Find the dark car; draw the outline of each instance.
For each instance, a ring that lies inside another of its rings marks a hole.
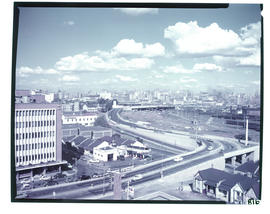
[[[80,178],[80,180],[87,180],[91,178],[89,175],[82,175]]]

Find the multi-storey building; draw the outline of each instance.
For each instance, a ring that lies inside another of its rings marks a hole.
[[[85,113],[79,113],[75,112],[71,114],[66,113],[62,116],[62,120],[63,124],[80,124],[86,126],[93,126],[95,121],[98,117],[98,114],[94,113],[89,113],[91,112]]]
[[[45,171],[51,167],[55,167],[61,170],[60,166],[65,163],[62,159],[62,147],[61,142],[62,138],[61,119],[62,114],[60,105],[47,103],[21,103],[19,104],[15,104],[15,127],[15,159],[17,179],[25,173],[32,176],[35,169],[40,169]]]

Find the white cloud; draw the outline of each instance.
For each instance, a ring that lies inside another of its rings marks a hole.
[[[171,40],[174,44],[176,48],[178,54],[194,56],[209,56],[213,55],[228,56],[240,56],[242,57],[251,55],[258,47],[259,39],[258,39],[261,33],[260,28],[260,23],[251,24],[241,29],[240,35],[231,30],[226,29],[222,29],[217,23],[212,23],[211,25],[204,27],[200,27],[196,21],[192,21],[188,23],[179,22],[172,26],[167,27],[164,31],[164,37]]]
[[[258,80],[256,81],[251,81],[251,83],[256,85],[260,85],[260,81]]]
[[[193,78],[188,77],[184,77],[180,79],[181,84],[182,83],[186,83],[197,82],[197,80]]]
[[[194,70],[205,71],[220,71],[218,72],[222,71],[222,67],[211,63],[201,63],[203,64],[196,63],[193,67]]]
[[[64,24],[70,26],[76,25],[75,24],[75,22],[73,21],[65,21]]]
[[[121,39],[123,40],[119,41],[117,45],[112,49],[115,54],[122,55],[141,55],[145,57],[151,57],[160,56],[164,56],[165,54],[165,50],[164,46],[159,43],[150,44],[146,44],[145,47],[142,43],[134,41],[133,39]]]
[[[59,77],[59,81],[68,82],[76,82],[80,80],[81,79],[77,76],[73,75],[63,75],[60,79]]]
[[[151,59],[145,58],[137,58],[127,59],[123,57],[118,57],[110,56],[112,57],[96,56],[89,56],[87,52],[86,52],[79,54],[62,58],[57,62],[56,62],[55,66],[58,70],[67,71],[98,71],[121,70],[127,70],[146,69],[150,68],[154,63],[155,62]]]
[[[159,10],[156,8],[115,8],[115,10],[119,10],[124,13],[130,15],[136,16],[146,14],[157,14]]]
[[[173,74],[180,73],[193,73],[200,72],[200,70],[188,69],[184,68],[183,65],[179,64],[178,65],[172,66],[166,66],[163,70],[164,73],[175,73]]]
[[[139,81],[138,80],[138,79],[130,77],[130,76],[116,75],[115,77],[122,81],[129,82]]]
[[[39,66],[35,67],[36,68],[32,68],[25,66],[23,66],[21,67],[16,70],[18,75],[22,77],[24,77],[28,76],[32,74],[59,74],[59,71],[58,71],[54,69],[44,69]]]
[[[158,79],[163,78],[165,76],[157,74],[154,76],[154,77]]]

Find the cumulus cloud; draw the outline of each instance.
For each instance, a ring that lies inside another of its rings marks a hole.
[[[110,56],[112,57],[96,56],[91,56],[86,52],[79,54],[62,58],[57,62],[56,62],[55,66],[58,70],[67,71],[98,71],[121,70],[127,70],[146,69],[150,68],[154,63],[155,62],[151,59],[140,57],[142,58],[137,58],[127,59],[123,57],[118,57]]]
[[[129,82],[139,81],[138,80],[138,79],[130,77],[130,76],[116,75],[115,77],[122,81]]]
[[[21,67],[16,70],[18,75],[22,77],[24,77],[28,76],[32,74],[59,74],[59,71],[58,71],[54,69],[43,69],[42,67],[38,66],[34,68],[31,68],[27,66],[23,66]]]
[[[124,55],[141,55],[145,57],[150,57],[161,56],[165,55],[165,50],[164,46],[159,43],[149,44],[145,44],[145,45],[139,42],[137,42],[132,39],[122,39],[122,40],[118,42],[118,43],[113,49],[114,52],[119,55],[123,54]]]
[[[222,71],[222,67],[220,66],[215,65],[217,64],[207,63],[201,63],[203,64],[196,63],[193,67],[194,70],[205,71],[220,71],[218,72]]]
[[[157,14],[159,10],[156,8],[115,8],[115,10],[118,10],[128,15],[136,16],[146,14]]]
[[[182,83],[186,83],[197,82],[197,80],[193,78],[188,77],[184,77],[180,79],[181,84]]]
[[[78,76],[74,75],[63,75],[60,79],[59,77],[59,81],[68,82],[76,82],[80,80],[80,78]]]
[[[212,23],[211,25],[204,27],[200,27],[196,21],[192,21],[187,23],[179,22],[172,26],[168,26],[164,31],[164,37],[172,41],[175,46],[177,53],[182,55],[193,56],[211,56],[215,55],[220,56],[239,57],[243,57],[242,64],[250,65],[252,63],[258,64],[257,61],[248,60],[244,60],[245,57],[249,57],[255,54],[259,50],[260,46],[260,34],[261,36],[260,22],[256,23],[250,24],[242,28],[240,35],[231,30],[227,29],[223,29],[216,23]],[[257,56],[253,56],[254,59],[258,60]]]
[[[180,73],[193,73],[200,72],[200,70],[188,69],[184,68],[182,64],[177,64],[179,65],[170,66],[166,66],[163,70],[164,73],[175,73],[173,74]]]

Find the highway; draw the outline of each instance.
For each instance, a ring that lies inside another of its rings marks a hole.
[[[220,140],[213,140],[206,138],[200,138],[203,144],[193,151],[188,151],[178,146],[166,144],[160,141],[154,140],[150,137],[143,136],[131,131],[123,130],[119,129],[119,124],[127,125],[137,130],[142,128],[133,123],[122,120],[119,116],[119,109],[110,111],[108,117],[111,121],[107,121],[111,126],[111,128],[123,134],[136,138],[141,138],[149,145],[153,144],[161,149],[167,150],[174,155],[167,158],[151,162],[147,164],[134,167],[131,171],[122,172],[122,187],[126,188],[128,181],[131,185],[135,185],[157,179],[186,169],[206,161],[211,160],[223,156],[224,153],[239,149],[239,145]],[[112,191],[113,187],[113,173],[107,173],[104,177],[69,183],[66,183],[53,186],[30,190],[27,193],[29,198],[46,198],[44,199],[57,198],[65,199],[79,198],[101,195],[108,191]],[[179,162],[174,160],[176,156],[182,156],[183,159]],[[139,174],[143,177],[134,181],[134,176]],[[210,151],[208,147],[212,147]]]

